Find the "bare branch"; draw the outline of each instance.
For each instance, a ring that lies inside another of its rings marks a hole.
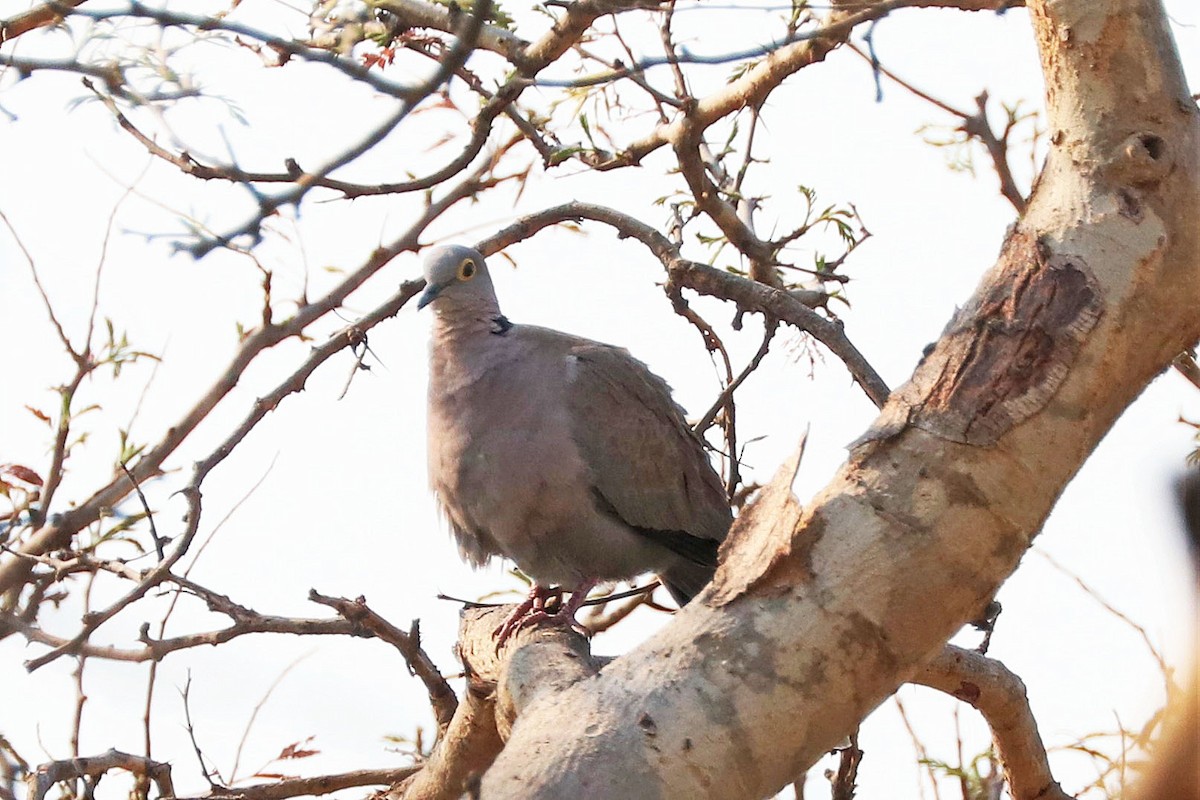
[[[405,767],[355,770],[351,772],[311,777],[283,779],[277,782],[230,788],[218,788],[205,795],[185,798],[179,800],[284,800],[288,798],[313,795],[318,796],[349,788],[377,785],[386,785],[405,780],[422,767],[407,766]]]
[[[107,89],[117,95],[124,96],[128,94],[124,86],[125,80],[123,72],[117,64],[113,63],[99,65],[89,64],[73,59],[65,58],[53,59],[29,58],[0,52],[0,65],[15,69],[20,75],[27,76],[39,71],[62,72],[72,72],[103,81]]]
[[[1014,126],[1020,118],[1011,116],[1002,133],[997,136],[987,118],[988,93],[984,91],[975,98],[976,110],[973,114],[962,111],[921,90],[884,67],[876,59],[853,44],[848,44],[849,49],[871,64],[872,68],[916,96],[962,120],[959,129],[970,138],[978,140],[987,150],[1000,183],[1000,192],[1013,206],[1018,214],[1023,213],[1027,204],[1025,196],[1017,187],[1009,165],[1008,152],[1008,138]]]
[[[55,783],[83,777],[95,780],[107,772],[116,769],[126,770],[136,775],[146,776],[155,783],[161,798],[174,798],[175,794],[172,781],[170,764],[111,749],[107,753],[93,757],[75,758],[49,762],[39,765],[30,777],[31,791],[31,800],[43,800]]]
[[[424,83],[414,86],[396,84],[356,62],[324,49],[312,47],[305,43],[277,36],[219,15],[189,14],[133,0],[123,7],[96,10],[86,9],[76,10],[73,15],[95,20],[138,18],[154,22],[165,28],[174,27],[196,31],[222,31],[257,41],[272,51],[330,67],[384,94],[413,104],[424,96]],[[124,83],[122,76],[116,85],[108,84],[111,90],[124,96],[127,92],[119,87]]]
[[[765,321],[765,328],[763,341],[753,357],[735,379],[729,382],[708,410],[694,426],[695,431],[701,435],[712,423],[721,409],[728,403],[733,394],[753,371],[757,369],[769,350],[770,344],[777,328],[777,323],[768,317]]]
[[[620,235],[637,238],[664,264],[673,282],[701,293],[735,302],[741,310],[767,314],[809,333],[842,360],[860,386],[877,406],[882,406],[891,391],[845,335],[841,325],[822,316],[786,292],[701,264],[683,259],[677,246],[655,229],[627,215],[609,208],[592,204],[573,202],[529,215],[476,245],[486,256],[530,237],[544,228],[564,221],[589,219],[607,224],[617,229]]]
[[[1013,7],[1014,3],[1003,0],[962,1],[958,2],[935,0],[890,0],[865,6],[849,2],[835,4],[835,10],[821,27],[767,47],[736,54],[728,54],[710,59],[693,55],[685,60],[721,63],[768,54],[759,63],[722,89],[697,101],[689,111],[669,124],[660,126],[649,135],[632,143],[610,160],[592,165],[600,170],[639,164],[646,156],[665,145],[676,145],[690,137],[698,138],[700,133],[718,120],[745,107],[758,106],[786,78],[805,67],[823,60],[828,53],[846,41],[854,28],[863,23],[879,19],[898,9],[913,7],[947,7],[968,10],[992,10]],[[596,82],[606,82],[623,76],[615,73],[596,77]],[[627,71],[637,71],[639,67],[630,67]]]
[[[993,733],[999,753],[1004,765],[1010,790],[1015,800],[1071,800],[1051,775],[1045,750],[1028,700],[1023,682],[1000,662],[972,651],[949,645],[914,675],[912,681],[939,690],[970,704],[982,713]]]
[[[414,620],[408,632],[402,631],[380,616],[366,605],[365,598],[360,597],[353,601],[343,598],[327,597],[310,589],[309,600],[332,608],[348,622],[369,631],[382,640],[392,645],[399,651],[409,668],[410,673],[418,677],[426,687],[438,727],[440,737],[444,735],[457,709],[458,703],[457,697],[449,684],[421,646],[419,623]]]

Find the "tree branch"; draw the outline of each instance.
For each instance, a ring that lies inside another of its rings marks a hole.
[[[56,783],[82,777],[97,779],[110,770],[121,769],[148,778],[153,781],[158,789],[160,798],[175,798],[170,764],[111,749],[106,753],[98,756],[52,761],[39,765],[29,778],[31,786],[31,800],[43,800]]]
[[[438,727],[439,738],[444,735],[457,709],[458,700],[449,684],[421,646],[419,623],[414,620],[408,633],[398,629],[367,606],[365,599],[361,597],[353,601],[321,595],[314,590],[310,590],[309,600],[334,608],[345,620],[369,631],[378,638],[392,645],[401,653],[411,673],[419,678],[426,687]]]
[[[530,237],[542,229],[567,220],[591,219],[614,227],[620,235],[632,237],[643,243],[663,264],[673,282],[704,294],[735,302],[741,310],[767,314],[807,332],[823,344],[841,360],[872,401],[881,407],[889,395],[889,388],[845,335],[840,323],[828,320],[786,292],[701,264],[683,259],[677,246],[655,229],[625,214],[603,206],[573,202],[529,215],[479,243],[479,250],[488,256],[507,246]]]
[[[1030,707],[1023,682],[1000,662],[972,651],[949,645],[913,676],[912,682],[927,686],[951,695],[979,710],[992,731],[1000,757],[1003,762],[1009,788],[1014,800],[1072,800],[1053,778],[1035,718]]]
[[[289,778],[270,783],[215,789],[208,794],[179,800],[286,800],[293,797],[324,795],[344,789],[366,786],[391,784],[405,779],[422,768],[418,765],[402,767],[357,770],[351,772],[311,777]]]
[[[30,9],[6,20],[0,21],[0,45],[29,31],[61,22],[70,11],[81,4],[85,0],[58,0],[54,2],[48,2]]]

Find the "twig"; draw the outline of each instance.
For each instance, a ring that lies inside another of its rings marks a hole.
[[[396,84],[352,59],[343,58],[341,54],[310,46],[304,42],[283,38],[220,15],[190,14],[164,7],[148,5],[137,0],[132,0],[123,7],[75,9],[74,16],[98,21],[134,18],[152,21],[164,27],[173,27],[198,31],[221,31],[257,41],[272,51],[329,67],[388,96],[404,101],[416,101],[424,85],[413,86]],[[97,74],[91,71],[85,72],[105,80],[110,90],[123,95],[123,76],[114,64],[111,71],[116,75]]]
[[[693,427],[697,434],[702,435],[712,423],[721,408],[725,406],[734,393],[749,376],[758,368],[768,352],[772,340],[777,328],[777,322],[769,317],[764,320],[765,324],[764,338],[755,354],[746,366],[733,381],[729,382],[707,411]]]
[[[23,780],[29,771],[29,764],[16,750],[4,736],[0,733],[0,800],[16,800],[15,785],[18,780]]]
[[[159,536],[153,514],[137,479],[129,469],[126,463],[122,462],[119,466],[129,479],[142,506],[148,522],[152,539],[154,543],[157,556],[160,562],[165,558],[165,544],[167,540]]]
[[[671,302],[674,311],[692,324],[700,333],[709,352],[719,352],[724,370],[723,380],[727,386],[734,383],[732,365],[726,348],[718,335],[711,325],[692,309],[683,296],[679,286],[669,280],[664,284],[664,289]],[[740,474],[737,452],[735,409],[731,395],[725,395],[725,400],[722,406],[726,411],[723,422],[723,430],[725,438],[725,451],[728,455],[729,470],[726,479],[726,494],[732,496],[740,482]],[[705,427],[696,426],[697,433],[702,435]]]
[[[318,796],[349,788],[377,785],[388,785],[404,780],[420,770],[420,765],[394,768],[366,769],[344,773],[302,778],[287,778],[275,782],[232,788],[215,788],[208,794],[179,800],[284,800],[288,798],[313,795]]]
[[[195,729],[191,716],[190,707],[190,694],[192,682],[192,677],[189,669],[184,686],[181,691],[181,696],[184,714],[185,728],[202,773],[212,790],[218,789],[219,785],[211,779],[214,774],[221,778],[214,765],[212,770],[207,766],[196,736]]]
[[[639,607],[649,604],[651,599],[653,588],[659,584],[655,583],[647,587],[643,587],[635,592],[631,597],[625,597],[627,601],[602,613],[598,607],[580,622],[593,635],[609,630],[628,616]],[[602,598],[603,603],[608,604],[619,598],[615,595]]]
[[[838,748],[839,764],[836,772],[831,771],[826,773],[831,782],[831,800],[854,800],[858,771],[864,752],[858,747],[858,730],[850,734],[847,746]]]
[[[85,691],[84,678],[88,655],[82,652],[76,659],[76,667],[74,674],[76,694],[74,706],[74,717],[72,723],[70,744],[72,757],[77,759],[81,756],[79,747],[82,728],[84,711],[88,698]],[[85,615],[90,611],[93,590],[97,573],[88,573],[83,594],[83,611]]]
[[[931,761],[928,757],[927,750],[908,717],[905,707],[898,694],[892,696],[892,699],[903,725],[908,733],[919,764],[923,765],[928,779],[933,791],[935,800],[940,800],[937,777]],[[919,797],[923,800],[926,795],[924,782],[917,778]]]
[[[1002,133],[997,137],[988,121],[986,108],[989,94],[985,91],[975,98],[978,111],[965,119],[961,129],[968,135],[980,141],[988,152],[1000,183],[1000,192],[1010,203],[1019,214],[1023,214],[1027,205],[1027,199],[1017,187],[1008,162],[1008,138],[1019,118],[1011,115]]]
[[[156,662],[173,652],[203,646],[215,646],[246,635],[264,633],[311,636],[322,635],[364,636],[362,628],[343,619],[319,619],[265,615],[239,605],[221,595],[189,582],[189,592],[205,599],[211,610],[231,616],[232,624],[217,630],[187,634],[169,638],[152,638],[145,624],[138,638],[145,647],[129,648],[81,643],[51,634],[13,614],[0,611],[0,633],[17,632],[30,641],[74,654],[107,660],[130,662]],[[176,576],[164,580],[177,581]]]
[[[228,246],[238,238],[249,235],[256,243],[261,237],[261,226],[264,220],[282,208],[299,203],[314,185],[317,178],[325,176],[354,161],[377,145],[401,123],[419,103],[435,91],[461,67],[473,50],[477,39],[483,27],[483,21],[491,10],[491,0],[475,0],[473,11],[456,35],[456,42],[447,52],[434,74],[406,94],[398,108],[359,141],[312,172],[297,177],[294,188],[280,194],[259,199],[259,211],[241,226],[214,238],[204,238],[186,248],[194,257],[201,257],[215,249]]]
[[[1193,354],[1184,352],[1180,354],[1172,363],[1177,372],[1187,379],[1195,388],[1200,389],[1200,368]]]
[[[170,555],[149,571],[135,587],[102,611],[88,613],[83,617],[80,631],[68,642],[26,662],[26,669],[31,672],[55,660],[64,654],[71,653],[86,641],[99,626],[142,597],[151,589],[170,577],[170,569],[186,552],[195,535],[201,514],[201,494],[198,479],[181,491],[188,504],[187,525],[184,533],[178,540],[175,548]]]
[[[1000,183],[1000,191],[1019,214],[1024,212],[1027,202],[1024,196],[1017,187],[1008,160],[1008,138],[1018,118],[1011,118],[999,136],[993,131],[987,118],[986,109],[989,94],[985,91],[975,98],[976,109],[975,113],[967,113],[921,90],[884,67],[876,59],[853,44],[848,42],[847,47],[869,63],[876,72],[885,76],[900,86],[921,99],[956,117],[961,121],[959,129],[970,138],[977,139],[988,152]]]
[[[1098,591],[1085,582],[1082,578],[1041,548],[1033,548],[1033,551],[1044,559],[1057,570],[1072,580],[1089,596],[1107,611],[1136,632],[1142,640],[1157,665],[1167,684],[1169,694],[1173,684],[1171,678],[1172,672],[1163,655],[1155,645],[1146,629],[1107,601]]]
[[[851,42],[847,42],[845,46],[851,51],[869,63],[873,70],[887,77],[900,86],[916,96],[952,115],[962,119],[967,119],[970,115],[943,101],[923,91],[886,68],[876,59]]]
[[[439,736],[444,735],[457,709],[458,699],[452,688],[421,646],[419,623],[414,620],[408,632],[400,630],[368,607],[363,597],[352,600],[321,595],[315,590],[309,590],[309,600],[333,608],[346,621],[366,629],[382,640],[392,645],[400,652],[411,673],[420,679],[426,688],[439,730]]]

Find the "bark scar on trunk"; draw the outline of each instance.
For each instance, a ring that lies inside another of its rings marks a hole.
[[[919,368],[930,387],[909,420],[918,427],[954,441],[981,446],[994,445],[1003,434],[1044,408],[1064,381],[1082,345],[1103,314],[1103,305],[1095,279],[1081,257],[1050,254],[1045,244],[1018,229],[1008,238],[996,269],[971,303],[956,315],[935,348]]]

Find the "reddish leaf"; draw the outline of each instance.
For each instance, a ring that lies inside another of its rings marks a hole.
[[[51,418],[43,412],[26,404],[25,408],[36,417],[40,420],[48,424],[52,424]]]
[[[368,68],[375,67],[383,68],[392,64],[395,58],[395,51],[390,46],[382,49],[379,53],[365,53],[362,57],[364,67]]]
[[[43,485],[43,480],[35,471],[25,466],[14,464],[0,465],[0,474],[6,474],[26,483],[40,487]]]
[[[320,750],[310,749],[303,749],[303,745],[311,742],[313,737],[310,737],[302,741],[293,743],[285,746],[275,760],[296,759],[305,758],[320,754]]]

